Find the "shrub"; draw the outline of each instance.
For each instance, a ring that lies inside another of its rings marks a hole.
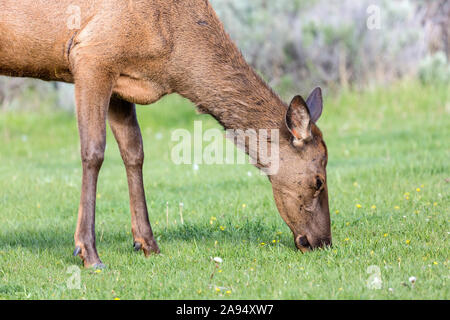
[[[423,84],[430,84],[443,83],[447,84],[450,83],[450,65],[445,54],[440,51],[433,55],[429,55],[420,63],[419,72],[419,78]]]

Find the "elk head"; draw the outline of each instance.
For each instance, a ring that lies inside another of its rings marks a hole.
[[[275,175],[270,176],[276,204],[281,216],[293,233],[296,247],[303,252],[322,246],[331,245],[331,234],[326,171],[327,159],[327,149],[320,130],[315,124],[322,113],[323,105],[321,89],[316,87],[306,101],[300,96],[294,97],[286,113],[285,123],[281,129],[280,149],[279,153],[280,157],[279,170]]]

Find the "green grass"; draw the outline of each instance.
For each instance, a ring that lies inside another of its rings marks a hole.
[[[190,104],[174,95],[152,106],[138,108],[146,150],[144,175],[150,218],[163,254],[146,259],[133,251],[125,172],[114,139],[109,131],[106,158],[99,178],[96,231],[98,252],[108,268],[100,272],[81,269],[81,289],[68,289],[66,284],[71,274],[66,272],[71,265],[81,267],[81,259],[71,256],[80,190],[81,175],[77,129],[74,115],[60,112],[0,112],[0,298],[9,299],[181,299],[449,299],[449,209],[450,103],[448,87],[424,87],[414,82],[404,82],[391,87],[358,93],[345,93],[326,99],[324,115],[320,122],[329,150],[328,172],[334,248],[302,254],[295,250],[290,231],[279,216],[273,201],[270,183],[249,165],[201,166],[197,172],[190,166],[175,166],[170,159],[170,134],[174,128],[192,129],[194,120],[202,120],[207,127],[218,127],[211,117],[196,115]],[[379,266],[383,288],[377,290],[367,288],[366,281],[372,275],[367,272],[369,266]],[[210,258],[220,256],[224,261],[211,280],[214,264]],[[178,214],[178,203],[183,201],[185,225],[181,225]],[[170,225],[166,226],[165,202],[170,206]],[[418,278],[414,286],[407,280],[412,276]]]

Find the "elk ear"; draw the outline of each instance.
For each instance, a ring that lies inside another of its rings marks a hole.
[[[321,115],[323,110],[323,103],[322,92],[320,87],[316,87],[311,93],[308,98],[306,102],[312,122],[315,123],[317,122]]]
[[[285,119],[287,127],[294,139],[293,142],[295,146],[300,146],[311,138],[311,120],[308,108],[306,103],[301,96],[295,96],[292,101],[287,111]]]

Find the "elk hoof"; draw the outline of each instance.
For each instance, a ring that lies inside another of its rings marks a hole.
[[[141,240],[135,240],[134,245],[134,250],[137,251],[143,251],[145,256],[147,257],[151,254],[159,254],[160,252],[155,240],[153,239],[146,241],[148,240],[139,239]]]
[[[81,259],[85,268],[101,269],[105,269],[105,265],[101,262],[95,249],[95,246],[93,250],[87,251],[85,246],[83,245],[77,245],[73,253],[73,256],[79,256]]]
[[[74,251],[73,254],[73,256],[78,256],[81,252],[81,247],[77,246]]]
[[[142,244],[138,242],[134,242],[134,245],[133,246],[135,251],[140,251],[142,248]]]
[[[97,270],[101,270],[106,268],[106,265],[102,263],[96,263],[98,264],[94,264],[92,267],[92,269]]]
[[[148,245],[143,248],[144,254],[147,257],[151,255],[152,254],[159,254],[160,252],[160,250],[156,242],[156,241],[153,240],[153,241],[148,244],[150,245]]]

